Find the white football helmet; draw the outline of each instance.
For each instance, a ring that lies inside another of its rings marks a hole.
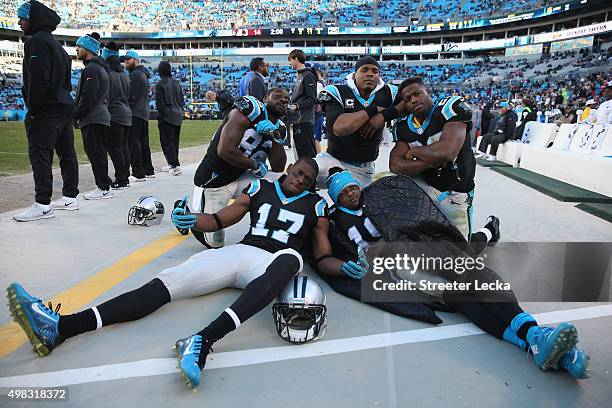
[[[133,225],[141,225],[150,226],[159,225],[163,218],[165,211],[163,204],[156,198],[152,196],[144,196],[139,199],[135,205],[130,208],[128,215],[128,224]]]
[[[299,344],[323,338],[326,327],[326,296],[318,283],[304,275],[298,274],[291,280],[278,296],[272,308],[276,328],[280,337],[289,342]]]

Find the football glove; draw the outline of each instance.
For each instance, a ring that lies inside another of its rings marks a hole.
[[[369,268],[369,264],[365,255],[365,254],[361,248],[358,248],[358,258],[357,262],[351,261],[346,262],[341,266],[341,271],[348,276],[354,279],[360,279],[364,277],[367,273]]]
[[[171,218],[175,226],[180,229],[185,229],[194,228],[196,224],[197,219],[195,214],[187,213],[184,207],[187,197],[185,197],[179,205],[175,208],[173,210]]]

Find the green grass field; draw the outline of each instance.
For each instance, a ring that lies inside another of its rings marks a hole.
[[[23,122],[0,122],[0,177],[5,176],[32,172],[31,171],[28,155],[28,145]],[[185,121],[182,126],[180,144],[181,148],[209,143],[214,133],[220,124],[220,121]],[[149,130],[150,144],[152,152],[156,152],[161,151],[157,121],[149,121]],[[75,129],[75,147],[80,164],[87,164],[88,160],[83,149],[83,143],[80,130]],[[54,166],[58,166],[59,161],[55,155],[54,162]]]

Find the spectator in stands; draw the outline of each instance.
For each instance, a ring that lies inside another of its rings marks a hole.
[[[526,123],[532,121],[536,121],[537,117],[537,110],[534,103],[532,99],[528,98],[523,98],[522,102],[523,108],[521,112],[520,116],[516,124],[516,131],[515,135],[511,140],[521,140],[522,136]]]
[[[590,99],[586,101],[586,102],[582,112],[579,117],[578,122],[579,123],[581,123],[586,121],[590,122],[596,119],[590,119],[591,116],[595,116],[596,108],[595,108],[597,104],[596,103],[594,99]]]
[[[182,90],[178,81],[172,78],[172,73],[170,64],[166,61],[161,61],[158,66],[158,71],[160,75],[160,79],[155,88],[157,114],[161,148],[168,164],[161,171],[167,171],[171,175],[176,176],[182,173],[178,157],[179,155],[179,147],[180,133],[184,109],[184,99]]]
[[[108,135],[108,152],[112,160],[115,171],[115,181],[111,183],[112,190],[121,190],[129,187],[129,169],[130,163],[129,140],[129,133],[132,122],[132,116],[129,104],[129,78],[126,74],[120,62],[118,48],[114,42],[109,42],[102,51],[102,58],[110,65],[109,80],[109,96],[108,109],[111,117],[110,128]]]
[[[18,9],[19,25],[25,35],[30,37],[24,48],[22,93],[27,109],[25,124],[28,141],[28,153],[33,172],[35,188],[35,202],[28,210],[12,217],[17,221],[29,221],[54,217],[53,208],[72,210],[78,209],[77,198],[78,192],[78,162],[74,146],[73,119],[75,105],[71,93],[71,61],[67,53],[51,34],[61,21],[57,13],[37,1],[33,0],[21,5]],[[63,182],[63,199],[51,206],[53,182],[52,165],[54,149],[59,156]]]
[[[571,124],[576,123],[576,111],[573,105],[565,106],[561,105],[559,109],[561,113],[559,117],[553,122],[559,125],[562,124]]]
[[[311,69],[305,66],[306,61],[304,52],[299,49],[294,49],[289,53],[288,60],[291,68],[297,71],[297,81],[289,105],[289,116],[293,118],[292,133],[297,154],[297,158],[308,157],[313,158],[317,155],[314,139],[315,104],[317,100],[317,78]]]
[[[476,156],[478,157],[488,156],[487,157],[487,161],[493,161],[497,160],[497,152],[499,145],[509,140],[515,136],[516,128],[517,116],[509,102],[504,101],[500,103],[500,115],[492,132],[484,134],[479,147],[480,153]],[[487,155],[487,148],[491,145],[490,153]]]
[[[129,101],[132,114],[132,125],[130,135],[130,145],[132,174],[137,182],[145,181],[147,177],[151,178],[155,177],[154,174],[149,143],[149,131],[148,124],[150,111],[149,104],[149,79],[151,75],[147,69],[140,62],[140,57],[136,51],[130,50],[122,58],[125,63],[125,68],[129,71],[130,83],[130,94]]]
[[[112,181],[108,175],[108,132],[110,127],[111,117],[108,109],[109,93],[109,67],[103,59],[98,56],[100,51],[99,35],[95,33],[78,38],[76,45],[77,59],[84,62],[85,67],[81,73],[77,89],[75,117],[82,134],[85,151],[91,164],[97,188],[83,195],[86,200],[108,199],[114,197],[110,187]]]
[[[612,123],[612,80],[607,82],[606,86],[603,92],[603,97],[605,98],[605,102],[601,103],[597,110],[596,114],[596,118],[597,124],[608,124]]]
[[[240,96],[253,96],[263,103],[263,99],[267,92],[267,85],[265,77],[269,76],[269,63],[262,57],[256,57],[251,60],[250,65],[250,72],[244,75],[240,82]]]

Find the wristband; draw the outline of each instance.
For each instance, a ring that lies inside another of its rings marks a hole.
[[[394,107],[390,107],[382,110],[382,114],[385,120],[385,122],[388,122],[394,119],[398,118],[399,114],[398,110]]]
[[[365,111],[368,115],[369,119],[370,119],[377,114],[378,114],[378,107],[374,105],[369,105],[365,110]]]
[[[218,230],[222,230],[223,228],[223,226],[220,219],[216,213],[212,213],[214,214],[211,214],[215,220],[217,224]]]

